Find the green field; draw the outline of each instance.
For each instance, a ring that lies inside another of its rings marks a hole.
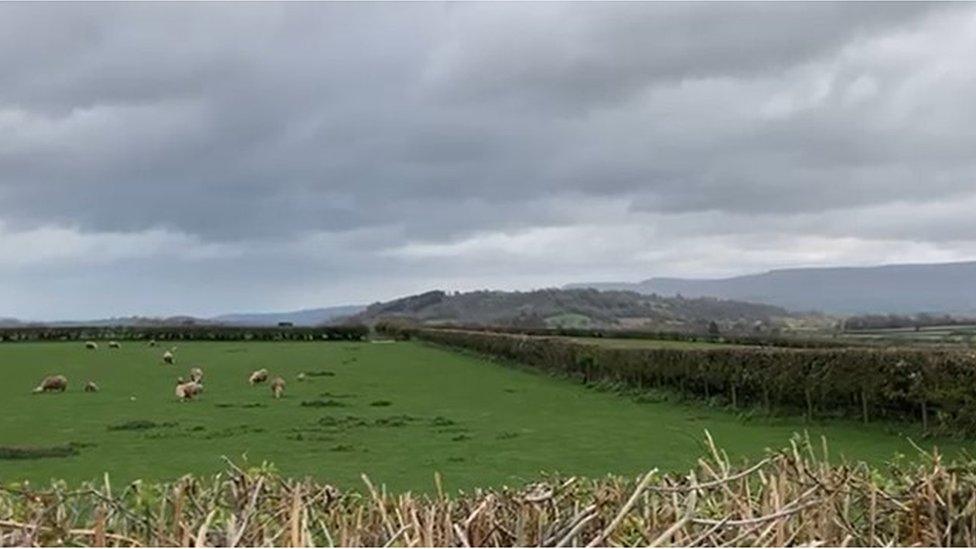
[[[537,478],[541,471],[595,476],[610,473],[632,474],[652,468],[685,469],[702,453],[701,439],[705,428],[733,455],[757,455],[766,447],[783,447],[792,433],[809,428],[811,436],[828,435],[833,453],[880,462],[898,453],[914,454],[909,441],[884,426],[842,422],[808,425],[791,417],[743,421],[730,413],[696,404],[650,403],[587,388],[571,382],[416,343],[296,343],[180,342],[175,366],[162,365],[161,349],[125,342],[121,350],[86,351],[81,343],[10,343],[0,345],[3,382],[0,386],[0,446],[47,447],[77,443],[78,456],[0,460],[0,482],[97,479],[108,470],[116,481],[171,478],[187,473],[209,473],[223,469],[222,455],[256,464],[268,459],[287,475],[309,475],[345,486],[358,485],[361,472],[395,489],[431,490],[434,471],[440,471],[448,489],[518,483]],[[199,401],[179,403],[173,395],[174,379],[196,364],[204,368],[206,392]],[[246,376],[256,368],[265,368],[288,379],[287,397],[273,401],[267,386],[249,387]],[[65,394],[31,394],[31,390],[45,374],[64,373],[72,384]],[[83,393],[82,386],[88,378],[101,385],[100,393]],[[157,425],[146,429],[109,429],[140,421]],[[941,440],[938,445],[955,453],[963,444]],[[300,371],[316,375],[303,382],[295,380]]]
[[[666,340],[658,339],[626,338],[580,337],[570,337],[572,341],[588,344],[593,344],[611,348],[640,348],[663,349],[710,349],[733,348],[749,348],[747,345],[701,341]]]
[[[941,325],[939,326],[925,326],[917,330],[913,327],[901,328],[886,328],[854,330],[843,333],[843,337],[850,340],[879,341],[889,341],[895,343],[926,343],[959,344],[970,345],[976,343],[976,326],[970,325]]]

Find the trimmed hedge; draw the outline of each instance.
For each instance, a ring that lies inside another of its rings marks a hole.
[[[19,341],[72,341],[95,340],[189,340],[236,341],[244,340],[263,341],[343,340],[348,341],[363,340],[369,335],[369,328],[363,325],[338,325],[314,327],[245,327],[223,326],[176,326],[168,327],[160,326],[144,327],[122,326],[87,326],[56,327],[42,326],[33,326],[0,328],[0,341],[6,342]]]
[[[415,329],[409,333],[420,340],[467,349],[483,354],[524,363],[551,372],[568,375],[586,382],[611,381],[639,388],[664,386],[703,398],[722,397],[732,405],[801,410],[810,417],[843,415],[866,420],[880,418],[920,421],[926,429],[951,432],[976,433],[976,353],[936,349],[890,349],[867,347],[836,349],[738,348],[695,349],[613,348],[575,342],[566,339],[444,329]]]

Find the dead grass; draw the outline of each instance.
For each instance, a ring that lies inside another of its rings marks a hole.
[[[448,496],[439,489],[435,495],[392,494],[363,476],[364,490],[345,494],[329,485],[281,477],[267,467],[244,470],[228,461],[228,471],[213,478],[185,477],[170,483],[113,487],[108,481],[71,490],[59,482],[41,490],[26,487],[4,489],[0,495],[0,545],[204,546],[577,546],[784,546],[801,545],[976,545],[976,463],[944,465],[938,455],[928,455],[922,464],[901,465],[884,472],[859,464],[829,462],[826,447],[798,441],[752,465],[737,467],[708,440],[706,454],[686,476],[650,472],[638,478],[550,478],[524,487],[483,490]]]

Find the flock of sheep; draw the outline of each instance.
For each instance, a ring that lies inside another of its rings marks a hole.
[[[186,380],[182,377],[178,377],[175,389],[175,396],[181,401],[191,401],[203,392],[203,370],[199,367],[192,367]],[[34,389],[33,393],[62,392],[67,391],[68,379],[63,375],[59,374],[45,377],[39,385]],[[269,374],[268,369],[261,369],[251,373],[248,379],[248,383],[252,386],[268,382]],[[270,380],[269,385],[274,398],[279,398],[284,394],[285,382],[283,378],[277,376]],[[169,365],[175,365],[175,355],[176,347],[175,346],[163,353],[162,358],[163,363]],[[98,392],[99,388],[93,381],[88,380],[84,388],[84,392]],[[98,350],[98,344],[93,341],[86,341],[85,348],[91,350]],[[116,341],[110,341],[107,346],[111,349],[120,349],[121,345]],[[151,340],[148,346],[155,347],[157,341]],[[299,380],[304,379],[304,375],[299,373]]]

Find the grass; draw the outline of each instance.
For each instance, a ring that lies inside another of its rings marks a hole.
[[[571,340],[581,343],[598,345],[611,348],[640,348],[683,349],[705,349],[736,348],[747,347],[743,345],[703,341],[659,340],[651,339],[629,338],[572,337]]]
[[[563,313],[563,314],[551,316],[545,319],[546,323],[549,327],[566,328],[586,328],[592,325],[591,319],[585,315],[573,313]]]
[[[731,413],[701,405],[635,399],[589,389],[574,383],[421,344],[180,342],[175,367],[161,364],[161,349],[126,342],[120,350],[86,351],[81,343],[0,344],[0,363],[5,381],[0,387],[0,448],[75,448],[59,458],[0,460],[0,482],[99,479],[107,469],[115,481],[172,479],[187,473],[210,474],[226,467],[220,456],[257,463],[271,460],[285,476],[309,476],[347,486],[359,486],[362,472],[396,490],[432,491],[434,471],[442,473],[446,489],[521,483],[536,479],[541,471],[597,477],[610,473],[633,475],[656,466],[662,470],[686,470],[702,452],[702,434],[706,428],[735,459],[759,456],[766,447],[782,447],[794,432],[808,430],[811,436],[827,435],[834,454],[880,463],[896,454],[915,453],[905,435],[953,454],[967,444],[953,440],[924,441],[912,427],[838,421],[808,424],[796,418],[742,419]],[[175,379],[197,364],[205,370],[205,391],[199,401],[179,403],[172,392]],[[248,386],[248,373],[263,367],[288,382],[285,398],[274,400],[267,385]],[[62,372],[71,382],[65,394],[30,394],[42,376]],[[88,378],[100,384],[100,393],[84,393],[81,389]],[[336,375],[297,379],[299,372],[328,371]]]

